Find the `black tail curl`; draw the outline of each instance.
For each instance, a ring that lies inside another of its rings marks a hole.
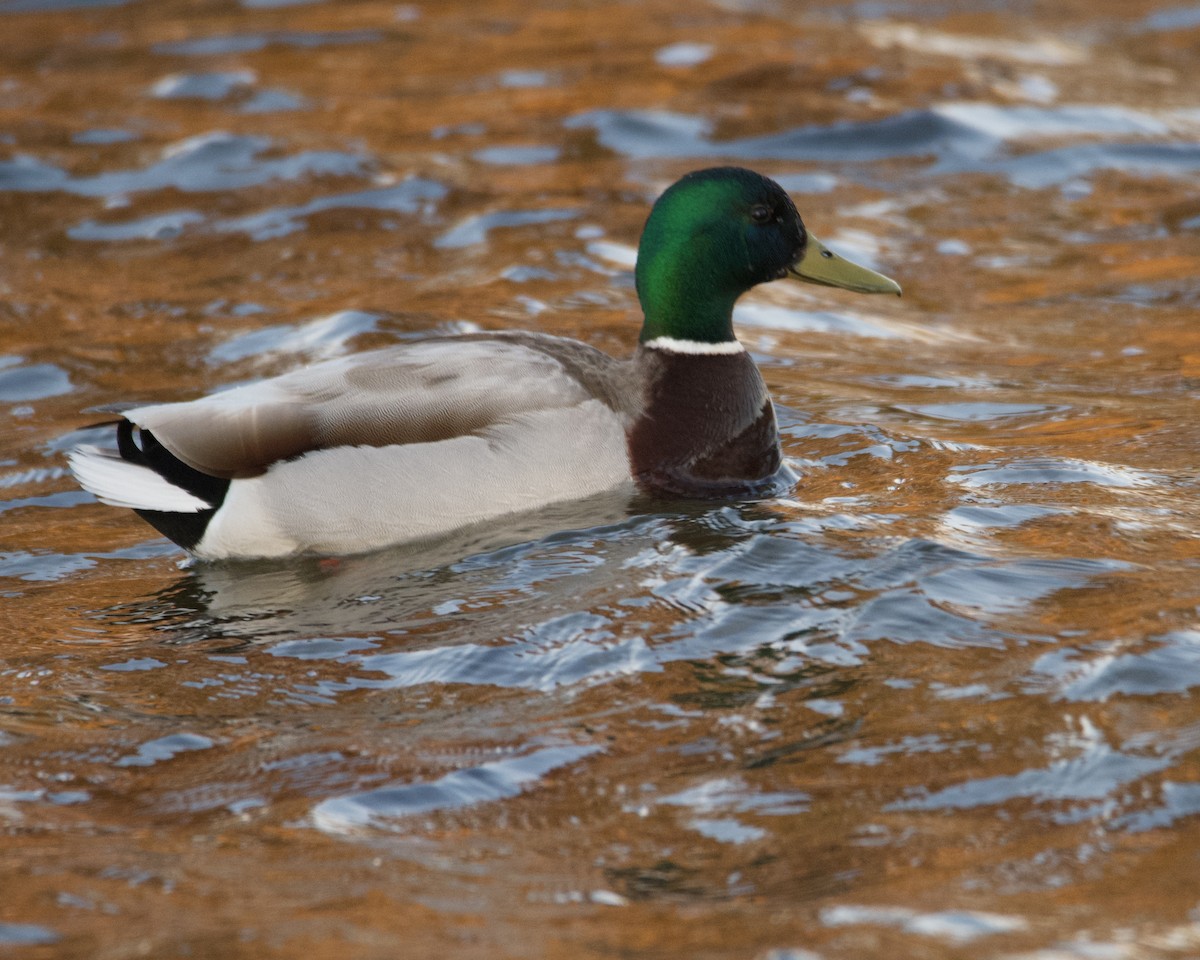
[[[122,419],[117,426],[118,451],[124,460],[150,468],[173,485],[181,488],[215,507],[219,507],[227,492],[230,481],[204,473],[186,464],[167,450],[150,431],[136,427],[132,422]]]
[[[210,521],[224,500],[230,485],[230,480],[209,475],[186,464],[167,450],[150,431],[138,428],[129,420],[122,419],[117,424],[117,438],[118,452],[123,460],[152,470],[170,483],[209,503],[212,508],[192,513],[183,513],[149,510],[135,510],[140,516],[167,537],[189,551],[202,539]]]

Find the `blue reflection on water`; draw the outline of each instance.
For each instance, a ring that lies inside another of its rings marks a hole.
[[[1200,168],[1200,144],[1183,142],[1124,142],[1084,143],[1012,156],[1003,148],[1012,141],[1051,138],[1172,138],[1171,127],[1162,120],[1146,113],[1113,106],[1070,105],[1054,107],[953,103],[870,121],[803,127],[771,135],[726,141],[713,141],[711,121],[699,116],[649,110],[594,110],[571,117],[564,125],[569,129],[592,129],[601,145],[632,159],[669,158],[735,158],[742,162],[765,159],[803,161],[856,166],[884,160],[912,158],[932,160],[925,173],[940,176],[972,172],[988,172],[1005,176],[1019,186],[1036,189],[1059,185],[1099,170],[1112,169],[1140,175],[1188,175]]]
[[[140,170],[118,171],[75,177],[60,168],[26,155],[0,162],[0,191],[35,192],[60,191],[86,196],[101,197],[117,196],[174,187],[185,192],[208,192],[239,189],[278,180],[292,180],[312,176],[360,176],[366,171],[366,159],[360,155],[337,151],[306,151],[283,157],[262,157],[272,146],[272,141],[265,137],[215,132],[188,138],[164,150],[160,161]]]
[[[397,784],[359,793],[329,798],[318,804],[312,812],[313,823],[321,830],[334,833],[345,833],[369,827],[402,829],[402,819],[414,815],[453,810],[515,797],[529,789],[550,772],[578,762],[602,750],[598,745],[544,747],[525,754],[491,761],[449,773],[435,781]]]

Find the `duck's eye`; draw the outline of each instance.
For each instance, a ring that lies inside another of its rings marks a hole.
[[[751,218],[757,223],[763,224],[773,220],[773,212],[770,207],[761,204],[754,206],[750,212]]]

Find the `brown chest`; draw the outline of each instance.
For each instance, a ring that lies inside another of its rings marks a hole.
[[[698,497],[752,495],[770,485],[782,462],[773,406],[757,367],[746,353],[720,354],[685,354],[642,348],[636,361],[641,366],[645,385],[644,406],[628,432],[629,456],[636,481],[652,492]]]

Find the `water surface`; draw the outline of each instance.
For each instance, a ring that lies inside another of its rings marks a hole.
[[[1200,954],[1200,715],[1190,694],[1200,684],[1199,401],[1200,19],[1194,7],[1158,2],[605,3],[145,2],[22,0],[0,3],[5,69],[0,81],[0,407],[0,830],[0,952],[33,957],[616,956],[799,960],[884,957],[1157,958]],[[901,280],[902,301],[775,284],[744,299],[736,319],[773,392],[797,489],[767,502],[680,505],[608,496],[461,533],[441,543],[334,561],[196,566],[134,517],[95,502],[64,475],[65,454],[107,403],[180,399],[352,351],[456,330],[532,328],[627,352],[637,334],[632,252],[651,200],[679,174],[714,163],[750,164],[784,183],[823,240]]]

